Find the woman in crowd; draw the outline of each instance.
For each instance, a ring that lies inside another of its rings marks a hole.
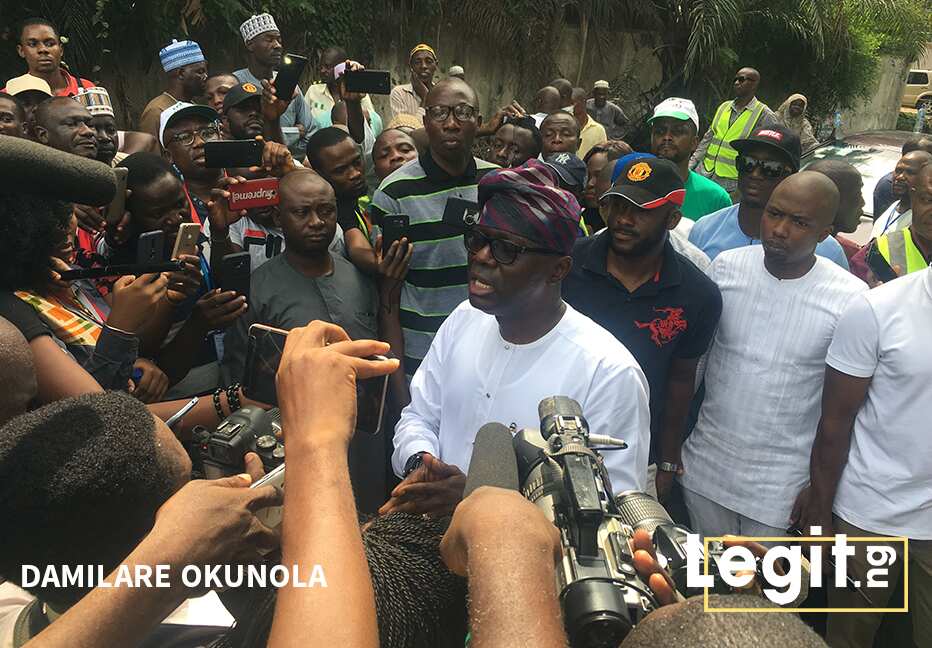
[[[801,142],[801,148],[804,153],[817,145],[818,141],[814,134],[811,124],[806,116],[808,101],[804,95],[796,93],[788,97],[775,112],[778,122],[799,135]]]

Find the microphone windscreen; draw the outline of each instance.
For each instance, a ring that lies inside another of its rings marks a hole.
[[[514,490],[519,489],[516,459],[512,443],[512,435],[510,429],[499,423],[488,423],[479,429],[475,440],[464,491],[464,498],[481,486],[490,486]]]
[[[0,176],[4,181],[2,192],[32,194],[59,200],[95,206],[105,205],[113,199],[116,191],[116,180],[112,169],[106,164],[71,154],[25,139],[0,134]]]

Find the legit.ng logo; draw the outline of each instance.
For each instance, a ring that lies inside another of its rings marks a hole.
[[[627,174],[628,179],[633,182],[641,182],[647,179],[651,174],[652,170],[649,164],[645,162],[639,162],[630,168]]]
[[[244,91],[245,91],[249,93],[257,93],[258,89],[254,84],[250,83],[246,82],[248,83],[244,83],[242,87]]]

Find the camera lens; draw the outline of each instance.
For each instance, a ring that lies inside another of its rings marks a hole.
[[[564,622],[573,648],[616,648],[633,628],[628,608],[620,587],[610,580],[589,579],[573,582],[565,588],[562,597]]]

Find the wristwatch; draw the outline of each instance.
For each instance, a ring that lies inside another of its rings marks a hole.
[[[405,464],[404,468],[403,477],[405,478],[423,464],[423,456],[427,451],[421,451],[409,457]]]
[[[677,463],[666,462],[662,462],[658,464],[658,469],[659,471],[676,473],[681,469],[681,465]]]

